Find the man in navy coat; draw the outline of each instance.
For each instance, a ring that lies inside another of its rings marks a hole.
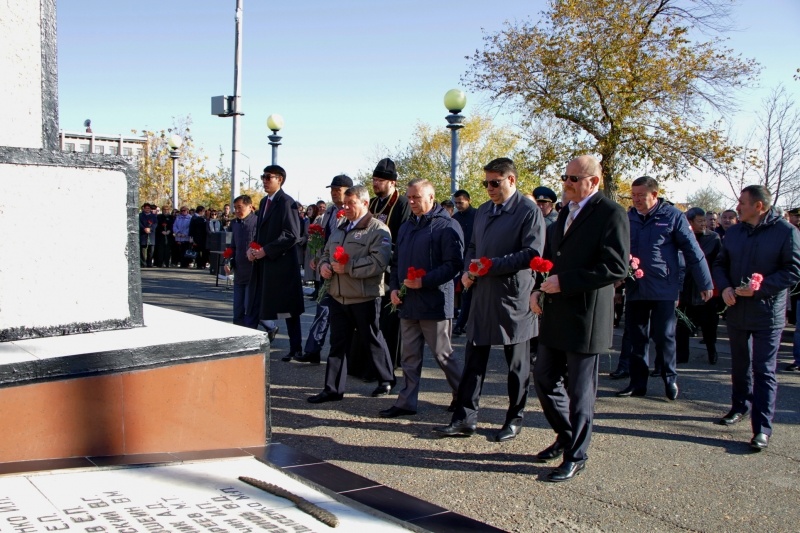
[[[546,478],[553,482],[570,480],[585,467],[591,435],[598,378],[599,353],[607,351],[612,339],[614,283],[626,277],[629,251],[629,226],[625,212],[619,205],[607,199],[598,189],[602,179],[600,163],[592,156],[584,155],[570,161],[562,178],[564,185],[564,200],[568,203],[548,230],[544,257],[554,263],[548,276],[530,298],[531,309],[540,317],[539,350],[533,373],[535,388],[546,418],[557,435],[555,443],[537,455],[538,460],[544,462],[563,456],[563,463]]]

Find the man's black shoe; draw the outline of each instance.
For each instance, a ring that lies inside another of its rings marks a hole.
[[[709,364],[714,365],[716,365],[718,361],[718,354],[715,352],[709,354],[708,357]]]
[[[327,391],[324,391],[316,395],[309,397],[307,400],[309,403],[316,404],[335,401],[341,401],[343,398],[343,394],[339,394],[331,393]]]
[[[320,352],[307,352],[300,356],[295,358],[296,362],[315,364],[320,364]]]
[[[513,439],[520,433],[522,428],[521,424],[504,424],[495,436],[495,442],[505,442]]]
[[[636,388],[632,386],[629,386],[624,389],[616,393],[616,397],[642,397],[646,395],[646,389],[642,389]]]
[[[377,397],[390,394],[392,391],[393,385],[389,384],[380,385],[373,390],[371,394],[372,397]]]
[[[558,482],[567,481],[573,478],[585,468],[586,461],[564,461],[560,466],[547,476],[547,480],[551,482]]]
[[[552,445],[536,454],[536,458],[538,462],[547,462],[555,459],[562,456],[566,447],[559,441],[557,439]]]
[[[630,376],[629,372],[621,369],[617,369],[609,374],[609,376],[612,380],[616,380],[625,378],[629,378]]]
[[[452,336],[459,336],[464,334],[465,333],[463,328],[458,326],[457,326],[455,327],[454,327],[452,332]]]
[[[433,428],[433,431],[445,437],[452,437],[456,436],[460,437],[465,436],[470,436],[474,434],[477,426],[469,424],[464,421],[456,421],[445,427],[437,427]]]
[[[769,440],[769,435],[762,433],[757,433],[753,438],[750,443],[751,448],[759,451],[767,448]]]
[[[299,351],[291,351],[281,358],[281,361],[285,362],[289,362],[293,359],[301,358],[302,352],[298,350]]]
[[[268,337],[268,341],[269,340],[271,344],[274,340],[279,330],[279,326],[275,326],[271,328],[266,328]]]
[[[800,365],[795,363],[793,363],[786,366],[784,370],[790,372],[800,372]]]
[[[401,416],[416,415],[416,411],[414,411],[394,406],[387,409],[379,411],[380,417],[385,418],[393,418]]]
[[[679,393],[679,389],[677,383],[673,383],[665,385],[665,392],[666,396],[669,400],[673,401],[677,399]]]
[[[747,412],[742,412],[735,409],[731,409],[728,413],[717,422],[720,425],[730,426],[738,423],[745,419],[750,414]]]

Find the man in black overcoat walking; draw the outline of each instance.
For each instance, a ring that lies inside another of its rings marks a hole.
[[[630,237],[628,220],[625,211],[597,190],[602,180],[601,164],[593,156],[580,156],[569,163],[563,176],[565,205],[555,223],[548,228],[544,257],[554,263],[548,276],[530,298],[530,305],[533,312],[540,316],[539,350],[533,373],[535,388],[546,418],[557,435],[555,443],[536,455],[542,463],[563,456],[562,464],[546,478],[550,481],[566,481],[573,477],[585,467],[591,434],[598,377],[599,353],[607,351],[612,342],[614,283],[627,275]]]

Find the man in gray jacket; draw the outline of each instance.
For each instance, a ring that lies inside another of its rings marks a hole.
[[[470,436],[476,431],[479,399],[492,345],[502,345],[509,368],[507,385],[509,401],[505,422],[495,438],[499,442],[511,440],[519,434],[528,393],[530,367],[529,340],[538,333],[528,299],[534,287],[529,263],[535,255],[540,255],[544,247],[545,225],[541,211],[535,204],[516,190],[517,174],[513,161],[507,158],[498,158],[484,167],[486,178],[481,184],[487,188],[490,200],[478,208],[472,237],[465,256],[465,273],[461,279],[466,290],[474,291],[470,314],[467,324],[467,339],[464,371],[458,390],[457,406],[449,426],[433,429],[443,436]],[[491,268],[478,277],[468,270],[471,263],[483,264],[482,258],[491,260]]]
[[[369,194],[364,186],[356,186],[346,189],[344,201],[345,218],[331,234],[319,263],[320,275],[326,280],[330,304],[331,345],[328,357],[324,391],[308,398],[309,403],[321,403],[342,400],[345,389],[347,373],[347,351],[351,348],[353,335],[357,332],[364,350],[370,354],[378,376],[378,385],[371,396],[389,395],[395,384],[392,364],[387,346],[379,327],[380,302],[384,292],[383,275],[390,261],[392,244],[389,228],[368,212]]]

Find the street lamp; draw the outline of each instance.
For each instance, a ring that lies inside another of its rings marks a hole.
[[[174,134],[169,137],[167,142],[170,149],[169,155],[172,160],[173,166],[172,198],[173,209],[179,209],[178,200],[178,159],[180,155],[180,148],[182,144],[182,139],[178,134]]]
[[[272,148],[272,164],[277,165],[277,155],[278,147],[282,138],[281,136],[277,135],[278,131],[282,129],[284,125],[284,120],[282,116],[278,114],[271,114],[267,119],[267,128],[273,132],[273,134],[268,136],[269,144]]]
[[[460,114],[466,104],[467,99],[465,93],[458,89],[451,89],[444,95],[444,104],[451,114],[445,117],[448,123],[447,128],[451,130],[451,197],[454,197],[456,190],[456,177],[458,161],[458,130],[464,127],[463,121],[465,117]]]

